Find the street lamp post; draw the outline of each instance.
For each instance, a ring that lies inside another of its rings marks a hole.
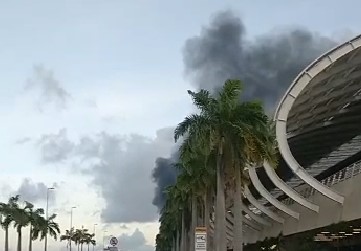
[[[73,209],[77,208],[74,206],[72,208],[71,206],[70,219],[70,231],[69,229],[70,236],[69,245],[69,249],[70,251],[72,250],[71,243],[72,245],[72,241],[71,238],[73,234],[72,230],[73,224]]]
[[[95,238],[96,235],[95,234],[96,226],[99,224],[94,224],[93,229],[94,238],[96,242],[96,236]],[[95,245],[93,245],[93,251],[95,250],[95,247],[97,243],[95,242]]]
[[[109,231],[105,230],[103,232],[103,249],[102,247],[103,251],[105,248],[105,244],[104,240],[105,236],[105,233]]]
[[[48,216],[49,200],[49,192],[50,190],[54,190],[56,188],[52,187],[48,187],[47,189],[46,200],[46,219],[48,222]],[[47,251],[47,245],[48,241],[47,243],[48,239],[47,241],[48,233],[47,234],[48,230],[48,225],[47,227],[45,239],[45,242],[44,251]]]

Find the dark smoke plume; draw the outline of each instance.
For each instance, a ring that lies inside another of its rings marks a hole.
[[[336,45],[335,42],[327,38],[316,35],[307,30],[301,29],[296,29],[280,32],[275,32],[261,36],[251,41],[247,40],[244,26],[241,19],[229,11],[218,13],[211,22],[210,26],[203,28],[200,34],[186,41],[183,53],[186,76],[190,78],[194,87],[206,89],[211,91],[222,85],[226,79],[232,78],[241,79],[244,83],[244,97],[246,100],[258,98],[262,100],[268,109],[272,109],[299,72],[321,54]]]
[[[245,36],[245,28],[241,19],[231,12],[227,11],[219,13],[214,17],[209,26],[202,29],[200,34],[186,41],[183,53],[186,76],[191,80],[193,85],[198,89],[203,88],[212,91],[223,85],[226,79],[232,78],[241,79],[245,84],[244,95],[245,100],[257,98],[263,100],[267,110],[271,110],[299,72],[321,54],[336,45],[334,41],[314,34],[307,30],[297,29],[263,35],[253,41],[248,41]],[[153,175],[154,180],[157,185],[155,196],[153,202],[159,209],[164,205],[165,197],[164,191],[167,186],[174,183],[176,179],[176,170],[171,164],[175,159],[167,159],[157,158],[156,165]]]
[[[156,165],[154,169],[153,170],[152,176],[155,183],[156,183],[155,196],[152,203],[157,207],[159,211],[162,209],[165,203],[166,198],[165,189],[169,186],[175,184],[178,173],[174,165],[177,161],[178,160],[178,156],[177,154],[173,154],[170,158],[157,158],[155,163]]]

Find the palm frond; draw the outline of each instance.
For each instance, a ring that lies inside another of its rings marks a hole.
[[[234,80],[228,79],[225,83],[219,93],[220,101],[220,102],[225,109],[228,109],[232,107],[239,101],[242,90],[242,82],[239,80],[234,79]]]
[[[174,132],[174,138],[176,142],[178,141],[180,137],[184,137],[183,136],[191,131],[196,131],[201,129],[203,125],[208,125],[209,123],[208,118],[204,116],[197,114],[192,114],[186,117],[185,117],[183,121],[178,124]]]
[[[214,112],[216,101],[211,95],[209,91],[204,89],[202,89],[198,92],[193,92],[189,90],[188,89],[188,93],[191,97],[194,105],[199,109],[201,113],[210,115],[211,114]]]

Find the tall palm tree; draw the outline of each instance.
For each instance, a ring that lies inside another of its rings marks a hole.
[[[197,226],[198,220],[198,202],[200,187],[200,178],[195,172],[191,173],[184,171],[183,173],[179,175],[177,180],[178,184],[179,187],[183,188],[186,192],[190,194],[188,203],[189,203],[191,211],[191,216],[190,237],[190,241],[189,245],[190,245],[187,250],[194,251],[195,249],[195,230]]]
[[[174,134],[176,142],[179,138],[184,137],[184,141],[180,150],[182,157],[182,152],[195,153],[203,152],[206,156],[214,152],[217,156],[216,172],[217,182],[216,196],[215,239],[214,237],[216,251],[225,251],[227,247],[226,233],[225,224],[226,208],[225,201],[225,184],[226,174],[234,172],[236,175],[235,188],[235,211],[240,207],[242,185],[241,180],[241,174],[247,164],[259,164],[259,161],[269,156],[266,150],[270,150],[267,145],[269,139],[265,135],[269,136],[269,123],[268,118],[264,113],[262,105],[258,102],[241,102],[241,94],[242,88],[241,81],[237,80],[227,80],[223,87],[217,95],[211,95],[209,91],[205,90],[201,90],[197,92],[188,91],[192,99],[194,104],[198,108],[199,113],[190,115],[183,120],[177,127]],[[241,219],[242,213],[241,208],[235,216],[237,221],[234,228],[235,233],[234,240],[234,251],[242,251],[242,223]],[[184,148],[190,150],[184,152]]]
[[[89,242],[88,245],[88,251],[89,251],[89,244],[90,244],[93,246],[93,249],[96,245],[96,240],[94,239],[90,239],[90,243]]]
[[[5,245],[4,249],[5,251],[9,251],[9,230],[10,224],[14,221],[14,217],[13,216],[15,208],[18,208],[18,202],[20,197],[21,196],[17,195],[9,198],[8,203],[0,203],[0,213],[2,217],[0,218],[2,218],[0,222],[1,227],[4,229],[5,233],[5,239],[4,243]]]
[[[174,136],[176,141],[181,137],[185,137],[183,144],[184,145],[196,152],[202,149],[206,154],[210,154],[212,151],[216,151],[217,155],[217,194],[216,212],[215,237],[216,251],[226,251],[225,214],[224,176],[224,171],[223,171],[225,163],[224,158],[225,147],[227,146],[230,139],[230,133],[233,129],[229,130],[232,125],[229,116],[230,111],[227,109],[230,105],[232,100],[227,94],[231,92],[233,85],[234,85],[232,81],[227,81],[218,98],[212,97],[208,90],[202,90],[196,93],[191,91],[187,91],[192,98],[193,102],[199,110],[200,114],[193,114],[185,118],[175,129]]]
[[[8,251],[9,249],[9,227],[12,221],[12,219],[11,215],[7,214],[9,215],[3,216],[1,217],[0,222],[1,227],[4,229],[5,233],[5,249],[3,250]],[[5,209],[0,209],[3,210]]]
[[[65,234],[61,235],[60,237],[60,241],[67,241],[67,248],[72,240],[73,241],[72,237],[73,237],[75,230],[74,232],[74,228],[69,229],[71,230],[66,230]]]
[[[207,245],[210,249],[210,212],[212,200],[212,195],[215,185],[215,168],[213,168],[214,164],[214,155],[206,156],[203,152],[199,151],[196,153],[187,147],[188,146],[181,145],[181,156],[180,160],[181,160],[183,164],[179,165],[183,172],[178,178],[177,183],[183,183],[188,186],[192,195],[192,231],[191,236],[195,236],[195,229],[197,224],[198,216],[198,211],[202,211],[203,223],[207,230]],[[197,206],[193,207],[194,204],[197,203],[197,198],[201,198],[201,210],[198,209]],[[194,243],[193,237],[190,242]],[[185,176],[186,180],[182,181]],[[194,245],[191,246],[194,248]]]
[[[157,246],[156,250],[179,250],[179,246],[180,242],[179,237],[177,239],[177,233],[180,234],[181,228],[181,220],[179,212],[181,210],[179,202],[180,202],[179,197],[180,193],[178,188],[174,186],[171,186],[167,188],[166,194],[167,198],[164,206],[161,211],[160,224],[161,222],[160,230],[160,234],[157,240]],[[183,250],[189,250],[188,248]]]
[[[58,235],[60,232],[59,225],[53,220],[55,219],[57,215],[56,214],[52,214],[48,219],[48,220],[42,217],[39,218],[39,219],[33,227],[32,238],[32,240],[36,240],[40,238],[40,240],[44,240],[47,235],[48,234],[56,240],[57,240]]]
[[[32,207],[33,209],[34,205],[29,202],[25,201],[25,206],[22,208],[18,207],[14,208],[14,226],[16,229],[18,237],[17,251],[22,251],[22,228],[28,226],[30,223],[29,213]]]
[[[180,251],[179,250],[183,251],[184,247],[182,243],[181,236],[184,231],[185,226],[182,224],[183,220],[184,213],[179,213],[182,211],[188,209],[183,204],[188,202],[188,199],[183,199],[182,192],[179,187],[179,182],[176,186],[172,186],[168,188],[166,193],[167,197],[166,207],[163,212],[167,217],[166,221],[173,221],[172,228],[174,245],[174,250]]]
[[[44,215],[44,209],[40,208],[34,210],[34,206],[33,205],[29,203],[28,208],[28,209],[26,212],[28,218],[29,226],[29,251],[32,251],[32,247],[33,235],[34,228],[38,228],[41,226],[39,225],[44,223],[44,219],[42,216],[43,213]]]
[[[78,250],[83,250],[83,245],[86,244],[91,244],[95,243],[95,241],[91,239],[95,236],[94,234],[90,234],[87,229],[81,228],[83,229],[78,229],[72,230],[72,233],[67,230],[66,234],[61,236],[61,240],[69,240],[73,241],[78,248]]]
[[[88,231],[88,229],[81,229],[80,232],[80,241],[81,251],[83,251],[83,244],[85,244],[89,241],[90,242],[91,237],[92,239],[92,233],[91,235]]]
[[[92,238],[96,235],[92,234],[86,232],[82,234],[84,235],[83,236],[81,242],[82,244],[86,244],[87,246],[87,250],[89,251],[90,247],[90,245],[96,246],[94,245],[96,245],[96,241]]]
[[[80,247],[80,245],[83,234],[81,229],[75,229],[74,233],[71,239],[75,244],[78,248],[78,251],[79,251]]]
[[[186,185],[182,184],[181,182],[177,182],[176,186],[175,184],[175,189],[173,193],[173,204],[174,208],[178,208],[178,218],[180,218],[180,222],[179,235],[180,233],[179,247],[180,251],[184,251],[188,250],[186,234],[189,223],[186,218],[190,211],[189,200],[190,195]]]
[[[203,218],[204,222],[204,226],[206,227],[207,239],[207,249],[209,250],[213,250],[212,247],[213,243],[211,241],[211,232],[210,223],[211,215],[213,212],[213,199],[215,195],[216,181],[216,172],[215,174],[216,168],[216,163],[217,155],[215,155],[213,151],[212,154],[209,156],[207,158],[206,166],[204,166],[204,171],[207,175],[203,185],[204,207],[204,214]]]

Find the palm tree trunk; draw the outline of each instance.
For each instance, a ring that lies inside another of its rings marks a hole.
[[[195,251],[195,230],[197,226],[198,218],[197,202],[197,198],[195,194],[192,195],[191,210],[192,210],[191,214],[191,228],[189,232],[190,232],[190,245],[191,245],[189,250],[194,251]]]
[[[173,236],[172,245],[172,251],[176,251],[176,238],[177,237]]]
[[[191,237],[190,234],[191,230],[190,228],[187,232],[187,247],[188,247],[187,251],[189,250],[193,250],[191,249],[192,247]]]
[[[234,231],[233,246],[233,250],[236,251],[242,251],[243,249],[243,238],[242,211],[242,187],[241,172],[240,168],[236,163],[235,170],[235,184],[234,205],[233,211],[234,219]]]
[[[89,243],[87,248],[88,250],[89,251]]]
[[[48,227],[46,230],[46,234],[44,240],[44,251],[47,251],[47,248],[48,244],[47,246],[48,242]]]
[[[5,228],[5,251],[9,251],[9,228],[7,225]]]
[[[32,251],[32,225],[30,225],[29,241],[29,251]]]
[[[186,251],[186,239],[185,222],[185,213],[183,208],[182,214],[181,231],[181,236],[180,251]]]
[[[180,237],[179,228],[176,233],[176,247],[175,251],[181,251],[179,250],[180,244]]]
[[[211,250],[210,235],[210,210],[212,197],[210,188],[209,187],[206,191],[205,199],[204,204],[204,225],[206,229],[207,243],[207,250]]]
[[[223,166],[224,166],[223,155],[223,139],[219,146],[217,161],[217,194],[215,222],[216,222],[215,227],[214,233],[216,238],[214,239],[215,243],[214,244],[216,251],[226,251],[227,247],[227,243],[225,227],[226,227],[225,216],[226,211],[225,208],[225,194]]]
[[[18,240],[17,251],[22,251],[22,232],[21,228],[18,228],[17,230],[18,236]]]
[[[203,225],[205,221],[205,210],[204,212],[205,206],[205,194],[204,197],[202,201],[202,203],[199,203],[198,201],[198,206],[200,214],[201,217],[198,216],[199,221],[198,221],[197,225],[200,226],[200,225],[205,226]]]

